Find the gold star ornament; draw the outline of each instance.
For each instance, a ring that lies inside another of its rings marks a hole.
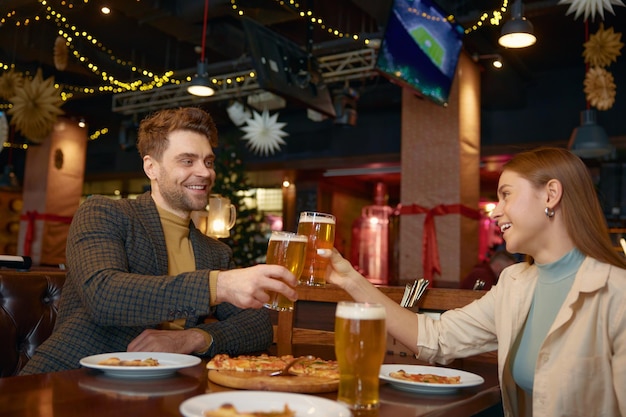
[[[616,86],[612,74],[602,68],[594,67],[588,70],[584,81],[584,91],[586,96],[586,100],[593,106],[602,111],[610,109],[614,105],[616,94]]]
[[[54,77],[50,77],[44,80],[42,74],[41,69],[38,69],[36,75],[31,79],[25,80],[23,88],[17,90],[14,96],[9,99],[14,106],[7,112],[12,115],[11,123],[27,138],[33,142],[40,143],[50,134],[56,121],[58,116],[65,113],[59,107],[64,103],[54,85]]]
[[[0,76],[0,98],[6,99],[8,100],[16,94],[16,91],[22,88],[24,83],[24,79],[22,73],[18,73],[13,70],[9,70],[11,71],[6,72]]]
[[[595,67],[606,67],[616,61],[617,57],[621,55],[621,49],[624,45],[621,41],[621,33],[615,33],[612,27],[605,30],[602,22],[600,28],[595,34],[591,35],[588,41],[584,43],[584,48],[583,55],[585,63]]]

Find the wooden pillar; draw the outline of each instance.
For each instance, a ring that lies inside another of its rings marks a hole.
[[[27,152],[23,190],[23,204],[18,243],[18,254],[32,257],[33,265],[56,265],[65,263],[65,252],[67,235],[71,220],[80,203],[84,180],[87,138],[86,128],[79,127],[76,122],[59,118],[50,136],[40,144],[30,146]]]
[[[480,114],[480,77],[478,68],[467,54],[462,53],[452,86],[448,106],[443,107],[417,97],[409,90],[403,90],[401,129],[402,144],[401,155],[402,160],[401,203],[403,207],[417,205],[427,209],[440,205],[463,205],[478,211],[479,195]],[[478,221],[459,214],[446,214],[435,217],[436,236],[442,274],[434,276],[434,285],[440,287],[457,287],[462,277],[469,272],[478,260]],[[422,251],[425,214],[402,214],[400,220],[400,252],[399,267],[401,284],[424,276]]]

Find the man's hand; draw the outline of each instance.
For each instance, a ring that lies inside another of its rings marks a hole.
[[[132,352],[162,352],[188,354],[206,349],[206,341],[202,334],[196,331],[190,330],[164,330],[146,329],[128,345],[127,351]]]
[[[261,308],[263,304],[269,301],[268,291],[275,291],[280,293],[289,299],[295,301],[297,298],[297,293],[294,288],[297,284],[297,278],[284,267],[277,265],[265,265],[256,265],[252,267],[220,271],[217,277],[217,282],[216,303],[227,302],[241,308]]]

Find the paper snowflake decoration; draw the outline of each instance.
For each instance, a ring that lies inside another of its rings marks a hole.
[[[280,149],[280,145],[287,144],[282,138],[289,135],[281,129],[287,124],[277,122],[278,114],[269,115],[269,111],[265,110],[260,114],[253,111],[253,117],[246,120],[246,126],[240,128],[247,133],[243,139],[248,141],[247,145],[255,154],[267,156]]]
[[[612,27],[605,30],[602,22],[600,27],[596,33],[590,36],[589,40],[584,43],[584,48],[583,55],[585,63],[589,64],[593,67],[607,67],[611,62],[615,62],[621,53],[620,50],[624,45],[621,41],[621,33],[615,33]]]
[[[31,80],[25,80],[23,88],[19,89],[15,92],[16,96],[9,98],[13,105],[8,111],[12,116],[11,122],[25,137],[36,143],[41,143],[51,132],[58,116],[64,113],[60,108],[63,102],[54,84],[54,77],[50,77],[44,80],[42,74],[41,69],[38,69],[35,77]]]
[[[590,17],[594,20],[596,12],[600,15],[602,20],[604,19],[604,11],[605,9],[614,15],[613,6],[620,6],[624,7],[625,5],[622,0],[561,0],[557,3],[560,5],[565,4],[570,4],[570,5],[566,13],[568,15],[575,12],[575,20],[582,14],[585,21]]]
[[[584,82],[584,91],[588,102],[593,106],[602,111],[610,109],[614,105],[616,94],[616,86],[613,75],[601,67],[592,67],[587,73]]]

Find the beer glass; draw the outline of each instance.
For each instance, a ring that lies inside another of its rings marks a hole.
[[[211,194],[209,198],[208,211],[208,216],[206,230],[206,235],[218,238],[230,237],[230,230],[234,225],[236,221],[236,207],[232,204],[229,199],[218,194]]]
[[[271,235],[268,246],[266,263],[281,265],[287,268],[294,276],[298,277],[302,271],[304,265],[305,255],[308,240],[307,236],[288,232],[274,231]],[[293,302],[279,293],[270,290],[270,300],[264,306],[271,309],[281,311],[292,311],[294,306]]]
[[[375,409],[379,407],[379,378],[380,368],[384,358],[386,346],[386,315],[384,307],[380,304],[348,302],[339,302],[336,309],[335,320],[335,351],[340,373],[340,379],[337,400],[354,410],[364,410]]]
[[[307,211],[300,214],[298,229],[298,234],[302,234],[308,236],[308,241],[306,257],[304,268],[299,280],[300,285],[319,286],[324,286],[327,266],[330,260],[328,256],[322,256],[322,254],[329,254],[334,245],[336,218],[331,214]]]

